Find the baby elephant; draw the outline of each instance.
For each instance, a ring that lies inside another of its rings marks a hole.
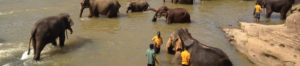
[[[148,9],[149,5],[145,0],[141,0],[137,1],[133,1],[128,4],[128,8],[126,12],[128,13],[129,9],[130,10],[133,12],[139,12],[146,11]]]
[[[36,61],[40,59],[40,54],[43,49],[44,48],[46,44],[51,43],[55,46],[56,46],[56,38],[60,37],[59,38],[59,44],[61,48],[64,46],[65,39],[65,35],[67,31],[65,30],[69,30],[72,35],[72,33],[73,31],[71,27],[73,25],[73,21],[71,19],[69,14],[63,13],[57,16],[52,16],[44,18],[38,21],[35,25],[34,29],[32,31],[29,43],[28,54],[29,56],[30,52],[30,47],[31,41],[33,42],[32,46],[34,49],[34,60],[36,60]]]

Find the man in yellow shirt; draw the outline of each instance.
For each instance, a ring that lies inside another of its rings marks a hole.
[[[189,52],[185,49],[181,52],[181,62],[182,66],[189,66],[190,64],[190,56],[191,56]]]
[[[259,22],[261,10],[261,7],[257,2],[255,6],[254,13],[252,13],[256,16],[255,17],[256,22]]]
[[[163,42],[162,38],[159,31],[158,30],[156,37],[155,35],[152,39],[152,41],[155,45],[155,53],[159,53],[160,51],[160,46]]]

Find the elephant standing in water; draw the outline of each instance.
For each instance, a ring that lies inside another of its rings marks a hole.
[[[179,28],[171,34],[168,41],[166,45],[166,47],[169,53],[174,54],[175,52],[175,58],[181,57],[180,56],[180,51],[177,50],[181,49],[186,48],[191,55],[190,60],[190,62],[191,66],[232,66],[232,64],[227,55],[220,49],[204,45],[205,44],[202,44],[192,37],[191,35],[186,28]]]
[[[274,10],[274,12],[280,12],[281,17],[279,18],[284,19],[286,19],[286,15],[288,11],[289,11],[293,4],[295,0],[257,0],[257,3],[263,7],[261,8],[266,8],[266,13],[267,13],[266,17],[269,18]]]
[[[133,1],[128,4],[128,7],[126,12],[128,13],[129,9],[130,10],[133,12],[137,12],[146,11],[148,9],[149,5],[147,2],[148,1],[142,0],[138,0],[140,1]]]
[[[90,17],[99,17],[99,14],[104,15],[110,18],[115,17],[119,16],[118,15],[119,9],[121,6],[117,0],[83,0],[81,3],[80,18],[82,15],[82,13],[85,8],[89,8],[90,13],[89,16]]]
[[[40,20],[36,23],[34,28],[31,34],[29,45],[28,52],[28,56],[30,53],[30,49],[31,41],[33,42],[32,46],[34,49],[34,60],[39,60],[40,58],[40,54],[43,49],[46,45],[46,44],[51,43],[55,46],[56,46],[56,38],[59,38],[59,44],[61,48],[64,46],[65,38],[65,34],[67,34],[67,30],[69,30],[72,35],[72,33],[73,31],[71,27],[73,24],[73,22],[69,15],[70,14],[63,13],[57,16],[52,16],[44,18]]]
[[[171,0],[172,3],[176,3],[185,4],[193,4],[194,2],[194,0]],[[162,1],[165,2],[165,0]]]
[[[155,18],[160,18],[161,16],[165,16],[168,24],[173,23],[189,23],[191,22],[190,18],[190,14],[185,10],[187,9],[182,8],[178,8],[170,9],[165,6],[163,6],[158,9],[151,8],[147,9],[150,10],[155,11],[157,15],[153,18],[157,19]]]

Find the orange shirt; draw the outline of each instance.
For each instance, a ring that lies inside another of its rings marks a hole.
[[[190,53],[186,50],[185,50],[181,53],[182,63],[182,64],[189,65],[190,55]]]
[[[261,6],[259,5],[255,5],[255,12],[260,13],[261,11]]]
[[[157,36],[155,36],[151,39],[155,42],[155,46],[158,48],[160,48],[160,45],[162,42],[163,41],[161,37],[160,38]]]

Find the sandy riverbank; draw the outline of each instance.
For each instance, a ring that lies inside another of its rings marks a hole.
[[[230,42],[238,51],[247,56],[249,60],[253,62],[255,64],[261,66],[300,66],[300,13],[293,13],[295,14],[291,14],[286,20],[286,23],[281,25],[266,25],[254,23],[240,22],[240,28],[230,28],[232,27],[227,28],[223,28],[224,31]]]

